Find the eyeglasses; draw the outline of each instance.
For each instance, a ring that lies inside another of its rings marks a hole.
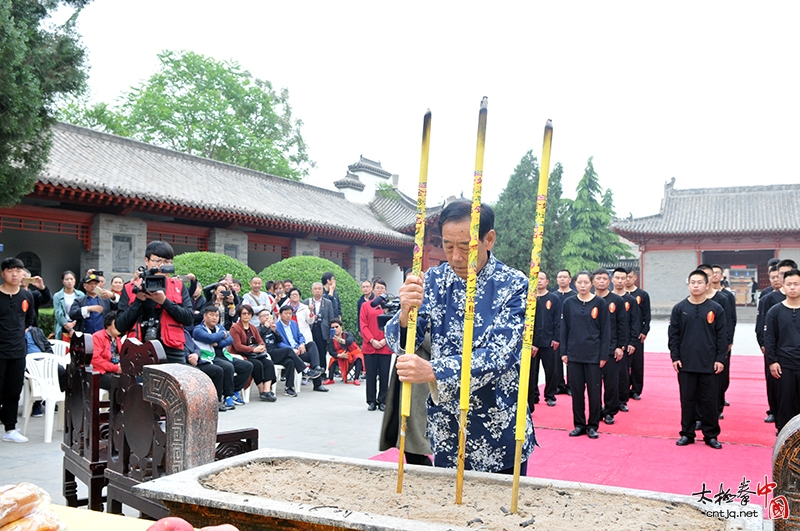
[[[147,258],[148,261],[158,266],[165,265],[169,265],[173,264],[173,260],[172,259],[152,258]]]

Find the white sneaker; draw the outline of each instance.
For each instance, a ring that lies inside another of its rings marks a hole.
[[[26,443],[30,440],[21,434],[18,430],[15,429],[10,431],[5,432],[2,438],[3,442]]]

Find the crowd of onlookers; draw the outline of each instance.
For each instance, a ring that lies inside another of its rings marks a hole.
[[[290,279],[265,281],[257,275],[250,279],[248,289],[229,273],[211,284],[202,286],[194,274],[173,276],[173,247],[158,240],[147,245],[143,274],[127,279],[116,275],[107,281],[102,270],[89,269],[80,277],[70,270],[61,273],[62,289],[52,295],[40,276],[32,276],[20,263],[9,263],[9,276],[4,285],[11,289],[15,278],[30,308],[22,312],[23,328],[27,330],[24,352],[19,348],[23,371],[10,376],[22,380],[26,353],[52,351],[38,324],[38,308],[52,302],[54,310],[53,338],[69,342],[74,333],[92,335],[92,368],[101,374],[100,388],[111,388],[113,374],[121,372],[120,357],[125,339],[133,337],[141,341],[160,340],[168,362],[192,365],[207,375],[215,385],[220,413],[245,404],[245,393],[251,393],[251,383],[257,387],[260,400],[275,403],[277,378],[285,379],[284,396],[296,397],[295,373],[316,392],[325,393],[336,380],[359,386],[365,377],[368,410],[384,409],[391,356],[377,318],[384,313],[386,286],[382,279],[362,282],[357,332],[343,329],[341,304],[334,274],[326,271],[305,297]],[[13,419],[9,413],[2,419],[13,443],[27,441],[15,428],[19,392],[17,388]],[[157,290],[148,285],[147,275],[159,277]],[[42,415],[40,402],[33,405],[33,417]],[[6,371],[0,371],[0,388],[9,376]],[[12,405],[4,392],[3,412]],[[358,344],[356,332],[364,339]]]

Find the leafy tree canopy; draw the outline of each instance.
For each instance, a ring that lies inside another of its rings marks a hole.
[[[539,167],[538,162],[532,151],[528,151],[522,158],[501,194],[495,208],[495,227],[497,231],[497,241],[495,245],[495,253],[501,261],[528,274],[530,267],[533,234],[539,183]],[[548,196],[542,257],[541,270],[548,272],[550,277],[555,277],[553,272],[561,268],[561,255],[564,243],[564,229],[561,175],[563,170],[561,164],[557,163],[551,173],[548,183]]]
[[[314,282],[320,282],[323,274],[329,271],[333,273],[336,281],[336,289],[340,300],[344,329],[357,336],[357,302],[361,295],[359,284],[355,280],[348,272],[330,260],[313,256],[297,256],[282,260],[267,267],[258,274],[265,282],[269,280],[280,281],[291,279],[295,287],[299,288],[304,299],[312,296],[311,287]]]
[[[114,106],[104,103],[88,104],[84,97],[74,99],[63,106],[59,118],[68,122],[158,145],[171,149],[220,161],[295,180],[302,179],[315,164],[308,157],[306,145],[300,132],[302,121],[292,117],[288,89],[274,91],[271,82],[255,78],[234,61],[218,61],[190,51],[165,51],[157,56],[161,64],[159,71],[122,95],[120,105]]]
[[[0,4],[0,207],[17,203],[21,197],[31,191],[47,160],[51,143],[50,126],[55,122],[54,102],[59,96],[82,91],[87,76],[83,68],[85,55],[74,28],[78,12],[90,0],[2,0]],[[75,8],[76,12],[64,25],[57,27],[47,22],[49,15],[62,3]]]
[[[563,252],[564,267],[568,269],[574,274],[580,270],[591,270],[597,268],[600,263],[616,263],[619,258],[632,256],[620,241],[618,236],[609,229],[610,223],[613,214],[613,197],[610,189],[604,193],[600,185],[598,176],[594,170],[592,158],[590,157],[583,177],[578,184],[576,199],[567,202],[566,214],[568,218],[567,237]]]

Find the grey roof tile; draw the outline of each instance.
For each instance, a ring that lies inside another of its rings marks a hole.
[[[374,199],[370,202],[370,206],[375,215],[385,223],[396,230],[408,233],[413,233],[416,223],[417,201],[395,189],[392,191],[397,193],[398,198],[392,198],[377,192]],[[438,205],[436,206],[426,206],[426,220],[428,223],[439,215],[444,207],[444,205]]]
[[[349,202],[341,193],[231,165],[166,149],[77,126],[60,123],[54,127],[53,145],[47,168],[39,180],[43,183],[210,210],[257,217],[261,219],[295,223],[332,230],[341,230],[386,238],[400,242],[409,242],[413,239],[381,223],[367,206]]]
[[[660,214],[635,219],[617,220],[612,223],[612,229],[623,235],[676,235],[796,232],[800,229],[800,184],[770,185],[676,190],[672,182],[666,186]]]

